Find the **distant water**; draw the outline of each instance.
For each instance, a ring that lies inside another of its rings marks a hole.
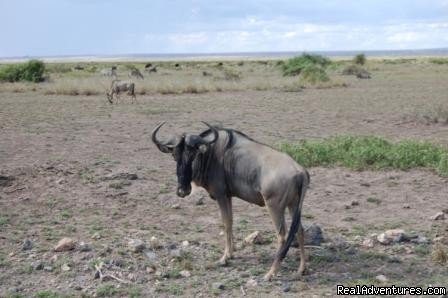
[[[232,59],[242,58],[251,59],[264,58],[262,59],[285,58],[291,57],[305,53],[310,53],[333,57],[346,57],[353,56],[357,54],[363,53],[367,56],[386,57],[427,56],[448,56],[448,48],[439,48],[440,49],[396,50],[378,50],[364,51],[360,50],[340,51],[294,51],[272,52],[256,52],[218,53],[181,53],[169,54],[165,53],[155,54],[144,54],[146,53],[136,54],[106,55],[71,55],[49,56],[2,57],[0,57],[0,61],[19,61],[31,59],[41,59],[49,61],[92,61],[103,60],[108,61],[112,60],[116,61],[127,60],[190,60],[221,59],[223,58]]]

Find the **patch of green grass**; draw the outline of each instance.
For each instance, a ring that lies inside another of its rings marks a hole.
[[[167,285],[161,284],[159,284],[156,289],[156,292],[161,293],[165,293],[171,295],[178,296],[183,295],[184,290],[181,286],[176,284],[171,283]]]
[[[5,225],[9,223],[9,217],[8,217],[5,215],[0,215],[0,226],[1,226]]]
[[[110,284],[106,284],[97,288],[96,293],[98,298],[99,297],[111,297],[119,294],[120,292],[121,291],[114,286],[115,285]]]
[[[6,293],[6,298],[23,298],[26,297],[22,294],[18,293],[8,293],[7,295]]]
[[[448,64],[448,58],[431,58],[429,61],[430,63],[442,65],[444,64]]]
[[[419,244],[414,247],[414,251],[417,255],[422,257],[427,255],[431,252],[429,246],[426,244]]]
[[[127,292],[129,298],[137,298],[142,297],[141,289],[136,287],[132,287],[128,289]]]
[[[368,197],[366,200],[367,202],[372,203],[378,205],[381,203],[381,200],[375,197]]]
[[[338,136],[320,140],[304,140],[294,144],[284,143],[277,146],[280,150],[287,153],[300,164],[306,167],[323,166],[342,166],[357,170],[374,169],[393,169],[408,170],[414,168],[426,168],[431,169],[441,176],[448,176],[448,148],[440,145],[435,145],[428,142],[413,140],[404,140],[396,142],[391,142],[381,137],[375,136]]]
[[[37,292],[36,292],[33,297],[38,298],[54,298],[71,297],[68,295],[64,295],[59,293],[52,290],[41,290]]]

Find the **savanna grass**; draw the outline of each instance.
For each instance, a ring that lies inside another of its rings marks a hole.
[[[283,143],[277,146],[282,151],[287,153],[299,163],[307,167],[322,166],[342,166],[358,170],[373,169],[394,169],[407,170],[415,168],[427,168],[433,170],[440,176],[448,176],[448,148],[442,146],[420,141],[412,140],[404,140],[396,142],[391,142],[383,138],[375,136],[364,136],[360,137],[350,136],[339,136],[321,140],[304,140],[297,143]]]

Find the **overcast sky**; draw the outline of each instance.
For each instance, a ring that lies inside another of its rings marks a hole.
[[[193,0],[187,1],[173,0],[0,0],[1,25],[0,57],[21,56],[108,54],[113,55],[143,53],[211,53],[234,52],[340,50],[419,49],[448,47],[448,0],[313,0],[309,1],[295,0],[252,0],[248,1],[240,0]]]

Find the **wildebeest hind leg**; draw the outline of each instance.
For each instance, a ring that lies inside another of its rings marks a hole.
[[[277,233],[277,251],[276,256],[272,265],[268,273],[264,277],[265,280],[271,280],[272,276],[276,274],[280,267],[281,260],[277,257],[284,242],[285,242],[286,226],[284,215],[285,211],[285,208],[274,203],[272,203],[272,200],[265,200],[267,208],[269,212],[275,229]]]
[[[222,198],[218,198],[217,201],[218,202],[224,228],[225,238],[225,248],[224,253],[222,257],[219,261],[219,265],[226,265],[228,260],[228,259],[232,258],[233,254],[233,240],[232,227],[233,223],[232,204],[231,198],[224,197]]]

